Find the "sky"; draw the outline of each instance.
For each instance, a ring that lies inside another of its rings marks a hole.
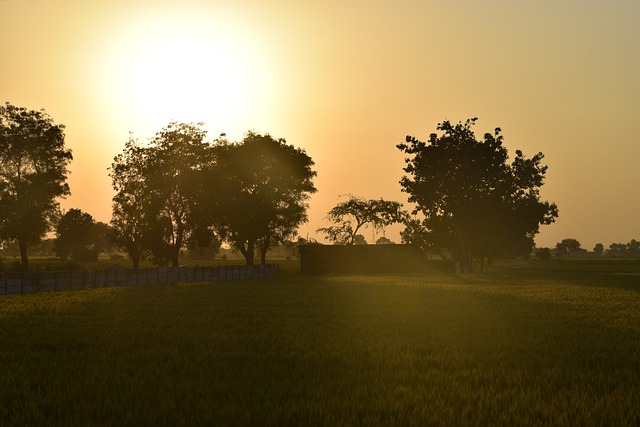
[[[122,151],[129,135],[146,142],[171,121],[204,122],[210,141],[225,132],[230,140],[241,140],[246,130],[270,134],[306,151],[315,162],[317,193],[310,199],[309,222],[300,228],[300,236],[323,240],[315,230],[327,224],[323,217],[346,193],[365,198],[383,198],[407,203],[398,182],[403,174],[403,154],[395,147],[409,134],[425,140],[443,120],[458,122],[477,116],[476,136],[500,127],[510,154],[521,148],[528,157],[542,151],[548,168],[541,198],[558,204],[560,215],[555,224],[542,227],[535,244],[550,247],[565,238],[577,238],[585,248],[640,239],[640,201],[638,160],[640,156],[640,24],[640,2],[635,0],[581,1],[446,0],[343,1],[257,0],[203,1],[81,0],[0,0],[0,101],[31,109],[45,109],[55,122],[66,125],[66,144],[74,156],[68,181],[72,195],[62,202],[63,209],[80,208],[104,223],[110,221],[112,192],[108,169],[115,155]],[[392,227],[385,235],[398,243],[398,227]],[[381,235],[367,230],[364,237],[370,242]]]

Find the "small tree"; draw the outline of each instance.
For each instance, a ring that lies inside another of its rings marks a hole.
[[[540,248],[536,251],[536,255],[540,260],[545,261],[549,261],[551,258],[551,251],[549,248],[545,247],[544,248]]]
[[[575,239],[569,238],[568,239],[564,239],[560,242],[556,244],[556,253],[558,257],[564,256],[568,256],[576,252],[581,249],[581,245],[579,241]]]
[[[597,243],[594,247],[593,251],[595,255],[599,257],[603,255],[604,253],[604,245],[601,243]]]
[[[58,198],[71,194],[67,182],[68,166],[72,159],[72,152],[64,147],[64,126],[55,124],[45,111],[34,111],[7,103],[0,107],[0,239],[14,239],[18,241],[23,270],[29,270],[27,251],[28,246],[37,244],[54,225],[59,213]]]
[[[402,204],[394,201],[389,201],[382,199],[366,199],[353,196],[349,196],[347,200],[339,203],[327,213],[326,219],[335,225],[320,228],[316,231],[326,234],[327,238],[334,243],[351,245],[356,243],[356,239],[359,231],[365,226],[369,226],[376,230],[383,230],[385,226],[395,223],[401,223],[406,219],[407,213],[402,210]]]
[[[93,230],[95,223],[94,218],[88,213],[84,212],[79,209],[71,209],[61,216],[56,229],[56,238],[54,242],[54,247],[57,254],[61,259],[65,260],[70,255],[75,261],[79,261],[83,252],[90,249],[94,249],[93,234]]]
[[[382,236],[376,240],[375,244],[381,245],[382,244],[394,244],[394,242],[385,236]]]

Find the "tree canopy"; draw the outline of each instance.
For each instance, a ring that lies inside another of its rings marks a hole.
[[[312,180],[317,174],[313,169],[314,163],[305,151],[288,144],[285,139],[275,138],[270,135],[247,132],[241,143],[233,143],[223,139],[218,139],[214,147],[215,153],[215,164],[211,171],[209,183],[216,196],[207,198],[212,204],[213,222],[220,235],[241,252],[249,265],[254,264],[254,254],[256,249],[260,249],[261,263],[265,263],[265,256],[269,247],[295,237],[299,225],[307,221],[308,198],[317,191]]]
[[[201,124],[189,124],[172,122],[155,135],[148,145],[143,146],[130,138],[123,152],[114,158],[110,173],[116,194],[113,199],[113,214],[111,223],[116,241],[126,249],[136,269],[144,252],[150,253],[158,264],[171,262],[174,267],[179,265],[178,255],[196,229],[202,228],[202,207],[199,180],[202,172],[212,160],[211,146],[203,140],[206,134],[201,128]]]
[[[18,241],[20,249],[22,269],[29,270],[27,251],[28,246],[38,243],[53,226],[59,213],[58,198],[70,194],[70,189],[66,182],[69,164],[72,160],[72,152],[64,146],[64,126],[55,124],[44,110],[34,111],[7,103],[0,107],[0,238],[5,239],[14,239]]]
[[[398,202],[381,199],[366,199],[350,195],[347,199],[339,203],[328,212],[326,219],[334,225],[320,228],[316,231],[326,234],[327,238],[333,242],[339,244],[355,244],[358,233],[364,226],[369,226],[376,230],[383,230],[385,226],[405,221],[406,216],[406,212],[402,210],[402,204]]]
[[[534,235],[538,233],[540,225],[553,223],[559,213],[556,204],[540,200],[539,190],[543,183],[547,167],[541,163],[544,154],[538,153],[531,158],[526,158],[521,150],[516,150],[516,157],[508,164],[508,150],[504,146],[500,128],[496,128],[494,133],[486,133],[481,141],[476,138],[472,128],[478,118],[471,118],[464,123],[452,124],[447,120],[437,125],[440,134],[432,133],[426,143],[412,136],[407,136],[405,142],[396,146],[407,155],[405,170],[406,174],[400,181],[403,191],[409,193],[409,201],[416,204],[415,214],[421,213],[424,217],[419,223],[433,243],[444,247],[464,269],[471,270],[474,255],[481,258],[497,256],[527,240],[531,242]]]
[[[79,209],[71,209],[63,214],[58,223],[56,229],[56,238],[54,241],[54,248],[59,257],[66,259],[69,255],[76,261],[80,260],[82,252],[93,248],[94,244],[94,236],[93,229],[95,225],[95,219],[88,213],[84,212]]]

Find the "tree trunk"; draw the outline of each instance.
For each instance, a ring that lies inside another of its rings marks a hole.
[[[18,239],[19,247],[21,258],[22,270],[25,271],[29,271],[29,263],[27,253],[27,242],[23,239]]]
[[[139,269],[140,258],[139,254],[135,253],[136,254],[130,254],[131,262],[132,260],[132,265],[133,269]]]
[[[175,267],[179,267],[179,257],[180,247],[171,247],[171,256],[172,266]]]
[[[248,240],[247,245],[247,250],[243,253],[244,257],[245,255],[246,265],[251,266],[255,265],[254,264],[255,241],[256,240]]]
[[[261,247],[260,248],[260,261],[261,265],[266,265],[266,255],[270,245],[270,240],[269,236],[266,236]]]

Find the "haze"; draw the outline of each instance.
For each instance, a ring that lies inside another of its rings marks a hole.
[[[110,221],[112,191],[107,169],[130,135],[146,141],[170,121],[205,122],[210,141],[222,133],[238,141],[247,130],[271,134],[307,151],[316,163],[318,193],[312,197],[308,223],[299,234],[320,239],[314,230],[325,225],[324,216],[342,194],[407,201],[398,183],[402,175],[403,155],[394,147],[408,134],[424,139],[445,119],[457,122],[477,115],[476,135],[501,127],[511,154],[518,148],[530,156],[541,150],[549,167],[542,197],[560,206],[558,223],[543,228],[536,240],[537,246],[552,246],[564,238],[576,238],[589,250],[597,243],[627,242],[640,236],[638,177],[640,131],[636,122],[640,107],[640,25],[640,3],[633,1],[531,2],[495,1],[331,1],[319,2],[238,0],[232,1],[142,1],[0,0],[0,101],[33,109],[44,108],[56,122],[66,125],[67,143],[74,155],[69,182],[72,194],[62,206],[85,210],[101,221]],[[386,235],[398,242],[397,229]]]

